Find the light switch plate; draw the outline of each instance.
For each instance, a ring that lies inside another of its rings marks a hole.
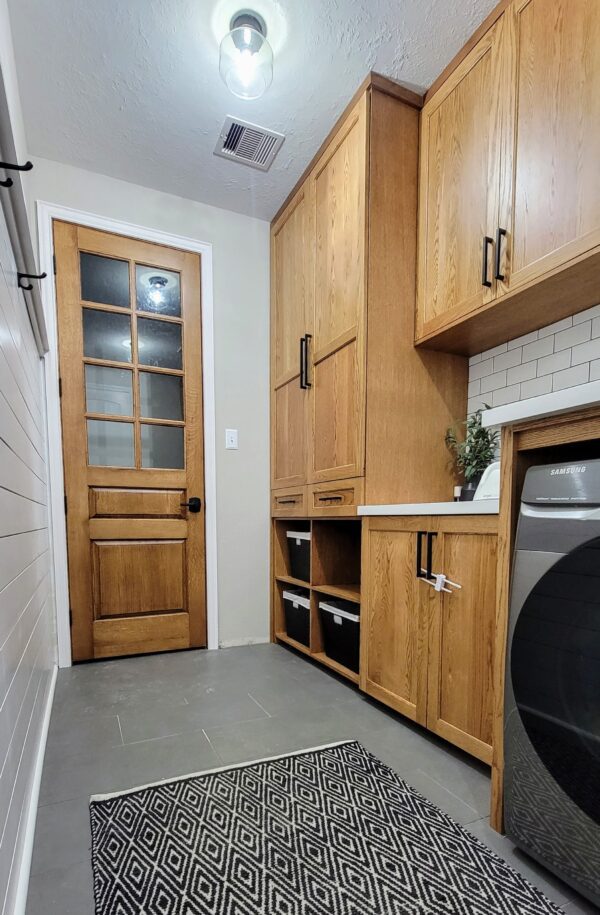
[[[225,429],[225,445],[226,449],[233,450],[238,450],[238,429]]]

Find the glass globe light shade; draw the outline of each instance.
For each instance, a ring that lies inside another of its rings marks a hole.
[[[261,32],[246,25],[233,28],[223,39],[220,46],[219,68],[222,79],[233,94],[238,97],[248,99],[258,99],[271,84],[273,76],[273,54],[270,44]]]

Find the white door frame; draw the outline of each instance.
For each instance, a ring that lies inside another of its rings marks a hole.
[[[58,653],[58,667],[68,667],[72,664],[69,608],[69,593],[67,559],[67,537],[64,504],[65,498],[59,385],[57,311],[53,264],[54,251],[52,225],[54,219],[198,253],[201,258],[201,299],[204,437],[206,593],[207,649],[218,649],[217,521],[216,502],[216,451],[212,244],[104,217],[42,201],[36,201],[40,268],[48,274],[40,283],[50,348],[44,359],[45,397],[46,401],[49,496],[49,527],[56,610]]]

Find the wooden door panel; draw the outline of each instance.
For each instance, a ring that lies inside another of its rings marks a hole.
[[[141,489],[135,490],[91,487],[89,492],[90,496],[90,518],[132,517],[139,518],[184,518],[186,509],[181,506],[185,499],[185,492],[181,490],[147,490]]]
[[[306,462],[307,404],[306,391],[300,388],[298,377],[278,388],[273,393],[272,464],[273,488],[277,489],[305,483],[307,460]]]
[[[363,647],[361,667],[364,679],[362,686],[367,692],[413,720],[424,724],[426,717],[426,603],[430,596],[416,576],[416,531],[392,530],[371,530],[368,535],[366,596],[363,602],[361,636]]]
[[[183,506],[193,495],[203,501],[202,372],[199,256],[181,251],[59,222],[54,224],[62,417],[73,656],[75,660],[206,645],[204,516]]]
[[[301,190],[280,222],[274,229],[272,239],[273,274],[275,306],[274,311],[274,384],[291,373],[299,375],[299,341],[305,334],[310,332],[312,292],[311,256],[312,240],[310,236],[310,211],[307,186]]]
[[[360,323],[364,307],[365,267],[365,226],[366,124],[365,100],[363,99],[334,143],[333,148],[318,165],[314,176],[316,226],[314,347],[317,352]]]
[[[600,147],[600,4],[593,0],[518,0],[510,14],[513,18],[516,94],[514,101],[515,127],[513,177],[514,205],[505,290],[530,281],[600,244],[600,182],[597,176]]]
[[[491,534],[457,532],[440,534],[435,554],[434,571],[440,571],[462,588],[451,593],[442,592],[432,621],[430,644],[428,707],[428,726],[437,733],[487,762],[491,762],[493,703],[493,651],[495,626],[497,535]]]
[[[497,226],[503,99],[502,94],[503,24],[502,19],[490,30],[422,113],[420,213],[418,336],[451,318],[455,319],[491,300],[495,290],[482,285],[482,269],[484,236],[494,237]],[[493,251],[489,248],[488,277],[493,280]]]
[[[355,338],[313,366],[313,445],[311,482],[327,481],[362,476],[364,469],[364,419],[363,382],[358,340]]]

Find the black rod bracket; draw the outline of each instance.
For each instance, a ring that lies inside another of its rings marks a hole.
[[[17,276],[18,278],[18,284],[19,288],[25,291],[29,291],[33,289],[33,284],[31,283],[24,284],[22,281],[26,279],[35,279],[40,280],[45,279],[47,275],[46,271],[40,274],[34,274],[24,273],[18,272]]]
[[[7,170],[14,170],[18,171],[25,172],[29,171],[33,169],[33,163],[30,161],[26,161],[23,165],[19,165],[19,164],[0,161],[0,168]]]

